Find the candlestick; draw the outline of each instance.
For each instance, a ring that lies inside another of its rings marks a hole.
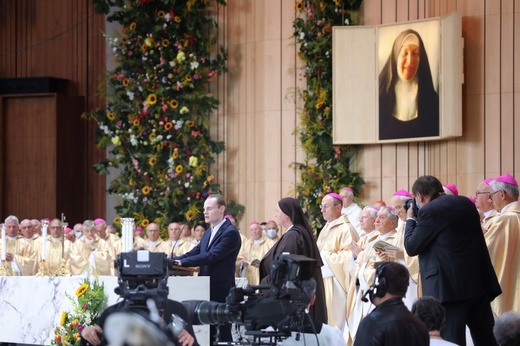
[[[122,234],[123,238],[122,241],[122,252],[129,252],[133,250],[133,235],[134,219],[132,218],[123,218],[121,219],[122,225]]]
[[[45,220],[41,220],[41,224],[42,240],[42,260],[46,260],[46,256],[47,240],[47,230],[49,225],[49,221]]]
[[[1,240],[2,246],[1,250],[2,248],[1,260],[4,261],[6,260],[7,242],[6,235],[6,231],[5,224],[2,224],[0,225],[1,229],[1,235],[2,239]]]

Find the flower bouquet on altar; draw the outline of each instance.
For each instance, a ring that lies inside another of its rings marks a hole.
[[[94,325],[106,306],[107,300],[104,289],[104,284],[95,279],[91,280],[88,276],[76,290],[74,297],[65,292],[67,298],[73,303],[73,310],[68,312],[62,311],[59,324],[53,331],[54,335],[50,345],[80,345],[81,338],[80,335],[82,330],[87,326]]]

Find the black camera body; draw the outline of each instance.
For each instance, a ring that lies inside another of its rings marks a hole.
[[[417,217],[418,211],[417,203],[416,202],[415,198],[411,198],[413,199],[407,199],[404,203],[403,209],[404,208],[407,212],[409,208],[412,208],[414,217]]]
[[[300,331],[303,324],[307,303],[310,299],[301,287],[302,281],[312,278],[316,267],[316,260],[300,255],[277,255],[273,263],[271,275],[271,286],[248,286],[244,288],[232,288],[225,303],[220,303],[208,301],[183,301],[189,313],[193,325],[229,323],[235,323],[244,326],[246,330],[245,334],[256,336],[274,336],[280,340],[290,336],[292,331]],[[269,333],[262,330],[272,326],[276,332]],[[269,292],[268,297],[264,297],[258,290],[265,290]]]

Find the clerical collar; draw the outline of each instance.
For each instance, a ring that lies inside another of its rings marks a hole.
[[[7,236],[6,234],[6,238],[9,240],[16,240],[19,238],[15,236],[16,237]]]
[[[34,240],[34,238],[33,237],[29,238],[24,237],[23,239],[28,242],[30,242]]]
[[[149,240],[149,246],[153,248],[155,248],[157,244],[158,241],[153,241]]]
[[[262,238],[261,238],[257,240],[254,240],[254,245],[258,245],[262,243]]]
[[[51,241],[55,243],[58,243],[62,241],[62,237],[61,236],[58,238],[50,237]]]
[[[384,240],[388,238],[392,235],[393,235],[393,232],[395,231],[391,231],[385,234],[380,234],[380,239],[383,240]]]

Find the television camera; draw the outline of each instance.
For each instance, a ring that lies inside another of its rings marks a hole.
[[[244,288],[235,287],[231,289],[225,303],[220,303],[209,301],[183,301],[189,313],[192,325],[234,323],[245,326],[245,335],[252,335],[257,345],[263,344],[262,339],[267,337],[270,341],[266,344],[271,344],[272,340],[279,341],[291,336],[291,331],[298,332],[302,330],[307,306],[312,297],[302,289],[302,281],[312,278],[316,269],[316,260],[300,255],[276,255],[272,268],[270,286],[248,286]],[[274,331],[266,331],[267,327]]]

